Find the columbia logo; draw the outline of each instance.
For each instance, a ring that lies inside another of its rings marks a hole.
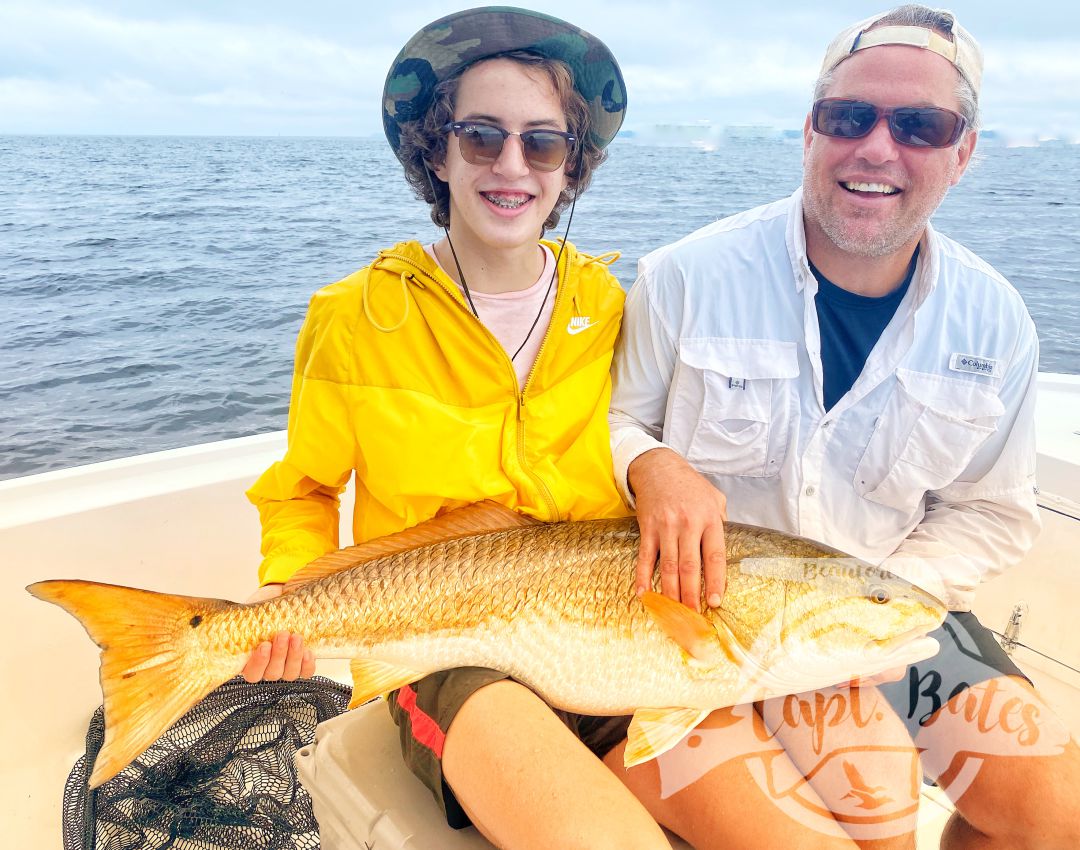
[[[570,319],[567,328],[567,333],[571,335],[576,335],[592,327],[598,323],[593,321],[590,316],[575,316]]]
[[[973,371],[991,373],[994,367],[993,363],[989,361],[965,357],[960,360],[960,364],[973,370]]]
[[[952,371],[997,377],[1001,376],[1002,371],[999,360],[967,354],[955,353],[950,357],[949,367]]]

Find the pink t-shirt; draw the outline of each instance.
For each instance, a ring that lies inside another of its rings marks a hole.
[[[544,269],[537,281],[526,289],[502,293],[485,293],[469,290],[480,320],[493,334],[513,361],[520,388],[524,386],[550,323],[558,282],[553,282],[549,293],[548,286],[555,271],[555,256],[546,246],[541,245],[545,259]],[[433,244],[425,246],[425,251],[438,264]],[[521,352],[513,357],[520,346]],[[535,319],[536,325],[529,334]]]

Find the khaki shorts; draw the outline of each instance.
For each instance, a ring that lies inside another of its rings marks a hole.
[[[466,667],[436,673],[390,694],[388,703],[392,717],[399,728],[403,757],[409,768],[432,792],[443,811],[449,825],[458,830],[472,824],[443,777],[441,762],[445,734],[460,708],[473,693],[485,686],[510,677],[498,671],[476,667]],[[555,714],[598,758],[602,758],[625,738],[631,717],[594,717],[552,709]]]

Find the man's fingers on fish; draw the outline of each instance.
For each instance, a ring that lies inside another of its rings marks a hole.
[[[659,561],[659,565],[661,581],[661,591],[664,595],[676,600],[681,599],[680,592],[680,570],[678,538],[669,530],[661,531]]]
[[[723,526],[721,522],[715,525],[707,526],[703,533],[701,542],[706,600],[709,607],[715,608],[719,606],[726,588],[726,555]]]
[[[659,541],[655,533],[640,526],[640,542],[636,564],[635,590],[638,596],[651,589],[653,584],[653,576],[656,568],[659,551]]]
[[[679,540],[679,572],[680,598],[682,602],[696,611],[700,604],[702,566],[701,557],[702,535],[691,527],[684,531]]]
[[[303,656],[303,664],[302,662],[300,677],[303,678],[310,678],[315,675],[316,665],[314,656],[311,650],[305,650]]]

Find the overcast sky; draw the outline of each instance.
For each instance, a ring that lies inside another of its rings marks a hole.
[[[227,0],[32,0],[0,0],[0,133],[366,135],[379,132],[378,98],[389,63],[406,40],[427,22],[477,2],[286,0],[231,2]],[[621,62],[630,95],[626,128],[645,130],[658,123],[764,124],[787,129],[800,128],[823,49],[839,28],[888,7],[877,2],[782,0],[730,3],[714,0],[603,2],[599,0],[558,0],[534,4],[534,8],[569,20],[603,38]],[[1014,2],[955,0],[950,7],[981,43],[987,56],[982,96],[985,125],[1018,140],[1052,136],[1080,142],[1080,5],[1073,0]]]

